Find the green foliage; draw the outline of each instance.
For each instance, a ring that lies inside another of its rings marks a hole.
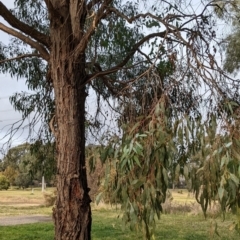
[[[0,52],[1,60],[11,58],[15,56],[33,55],[33,57],[27,57],[1,63],[0,70],[1,73],[9,73],[13,77],[20,79],[24,79],[26,85],[31,92],[21,92],[13,94],[10,98],[10,101],[14,108],[22,114],[23,121],[29,117],[35,115],[34,119],[31,125],[29,125],[29,130],[32,131],[39,122],[41,127],[38,133],[41,138],[45,140],[51,141],[52,139],[48,124],[54,113],[54,98],[52,90],[52,84],[47,73],[48,67],[45,61],[38,56],[38,52],[34,48],[29,48],[27,44],[17,38],[11,38],[8,44],[6,45],[0,42]],[[43,2],[38,0],[29,2],[24,0],[17,0],[13,2],[15,6],[11,11],[20,21],[27,24],[35,30],[48,36],[49,32],[49,20],[47,14],[47,10],[45,6],[43,6]],[[15,123],[16,126],[20,126],[21,124]],[[40,123],[39,118],[43,120]]]
[[[129,225],[131,229],[140,230],[144,230],[146,239],[153,237],[156,224],[155,220],[160,217],[160,213],[162,210],[162,203],[164,203],[169,179],[173,181],[177,182],[180,174],[184,175],[189,191],[194,191],[196,200],[200,204],[205,217],[207,217],[207,210],[212,201],[219,200],[224,219],[227,207],[237,214],[237,218],[239,218],[239,183],[240,175],[239,130],[238,121],[232,119],[225,123],[225,131],[218,133],[219,121],[217,117],[218,113],[210,113],[204,122],[201,117],[192,118],[186,115],[171,124],[166,116],[166,103],[163,97],[155,106],[151,115],[143,118],[138,118],[139,121],[133,125],[127,124],[123,130],[123,135],[121,139],[114,137],[110,140],[109,145],[104,149],[100,149],[101,153],[101,159],[106,165],[106,171],[105,178],[102,182],[103,188],[103,192],[98,195],[98,201],[105,196],[113,203],[121,203],[124,214],[123,219],[125,223]],[[236,224],[236,229],[240,226],[237,219]],[[225,113],[228,115],[227,108]]]
[[[106,164],[106,176],[103,183],[105,192],[110,198],[111,202],[120,202],[124,211],[123,220],[133,230],[143,230],[146,239],[151,239],[154,235],[156,224],[156,218],[160,219],[160,214],[162,210],[161,204],[166,200],[166,192],[168,184],[168,169],[171,163],[171,156],[177,150],[174,146],[171,129],[168,128],[168,120],[165,116],[165,102],[163,97],[155,106],[154,114],[149,116],[145,119],[148,123],[145,129],[138,123],[131,128],[125,129],[122,139],[114,139],[101,155]]]
[[[7,178],[7,177],[0,173],[0,190],[7,190],[9,188],[10,184],[10,183]]]
[[[33,179],[41,181],[43,174],[48,182],[52,181],[55,175],[56,164],[54,156],[54,144],[50,143],[43,145],[41,141],[36,141],[33,145],[28,143],[17,146],[10,149],[7,154],[3,159],[2,164],[4,168],[4,175],[8,178],[12,185],[17,185],[17,186],[26,188],[31,184]]]
[[[30,151],[32,157],[35,158],[35,162],[32,163],[30,161],[29,164],[31,163],[31,171],[33,174],[37,174],[39,171],[41,176],[44,176],[47,181],[51,181],[55,178],[56,170],[55,150],[55,143],[47,142],[45,145],[41,140],[39,141],[35,141],[35,143],[31,144]]]
[[[227,36],[223,36],[224,38],[223,42],[222,47],[225,53],[224,65],[224,69],[230,73],[232,73],[237,74],[240,67],[240,61],[239,48],[240,44],[239,39],[240,34],[239,15],[239,10],[240,4],[238,0],[226,1],[216,1],[218,0],[212,2],[217,4],[215,5],[214,6],[215,12],[220,19],[224,20],[227,25],[231,25],[231,31]]]
[[[7,166],[7,167],[3,173],[4,177],[5,175],[6,177],[12,186],[13,185],[14,185],[16,177],[18,173],[13,167],[9,166]]]
[[[27,188],[32,184],[32,180],[30,175],[28,173],[24,173],[20,172],[17,176],[15,180],[15,185],[23,189]]]
[[[183,163],[183,173],[188,184],[189,190],[194,191],[197,202],[201,205],[205,218],[207,217],[207,210],[212,201],[218,200],[220,202],[224,220],[227,208],[231,209],[233,213],[237,213],[237,218],[239,218],[239,181],[240,177],[239,172],[240,163],[239,152],[239,121],[232,118],[229,122],[225,122],[223,126],[225,130],[222,132],[218,132],[219,122],[215,113],[210,114],[205,122],[197,120],[194,124],[188,123],[189,119],[185,119],[187,120],[186,128],[184,128],[184,134],[180,133],[180,141],[185,143],[187,151],[187,162]],[[180,171],[180,165],[177,165],[176,170],[176,176]],[[236,229],[240,228],[238,221],[236,221]],[[190,127],[194,125],[194,129]]]
[[[18,146],[10,148],[6,155],[4,157],[2,161],[2,164],[4,168],[4,170],[9,166],[16,170],[18,169],[18,165],[19,165],[21,161],[20,160],[25,154],[27,149],[29,148],[29,144],[27,143],[25,143]]]
[[[236,28],[234,32],[226,38],[226,58],[224,63],[224,67],[228,72],[233,73],[237,73],[237,72],[240,68],[240,56],[239,52],[240,40],[239,42],[240,31],[239,26],[237,27]]]

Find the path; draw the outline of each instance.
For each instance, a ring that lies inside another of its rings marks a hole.
[[[14,216],[0,217],[0,226],[8,226],[12,225],[27,224],[31,223],[46,222],[50,222],[52,221],[52,217],[44,215],[29,215],[27,216]]]

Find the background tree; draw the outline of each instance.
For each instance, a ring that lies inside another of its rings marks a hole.
[[[10,185],[9,181],[7,179],[4,175],[0,173],[0,190],[8,190],[8,189]]]
[[[226,33],[223,37],[222,43],[223,50],[225,54],[224,59],[224,68],[230,73],[236,73],[236,75],[239,68],[239,61],[240,57],[239,52],[239,37],[240,33],[239,24],[239,16],[240,8],[239,1],[235,0],[230,0],[232,1],[214,1],[218,4],[215,5],[215,12],[218,17],[225,22],[227,22],[230,31]]]
[[[24,144],[19,145],[15,147],[10,148],[7,153],[4,157],[2,161],[2,165],[5,171],[8,168],[6,167],[10,167],[16,170],[18,170],[18,167],[21,161],[21,159],[29,150],[30,145],[28,143],[24,143]]]
[[[55,231],[55,239],[90,239],[91,217],[89,190],[87,185],[85,159],[85,106],[87,95],[92,94],[92,90],[97,91],[97,113],[101,112],[100,100],[104,99],[111,105],[112,99],[117,99],[117,111],[124,116],[118,121],[122,131],[121,139],[113,138],[113,147],[107,147],[102,156],[103,160],[115,160],[109,165],[114,167],[114,184],[112,188],[126,210],[125,218],[126,222],[133,221],[132,227],[142,224],[147,239],[153,236],[155,212],[159,218],[161,203],[165,201],[167,184],[167,168],[170,164],[171,154],[175,148],[174,136],[176,128],[171,128],[180,108],[179,118],[190,113],[186,110],[192,103],[183,101],[177,102],[188,86],[192,87],[188,93],[191,98],[195,86],[203,87],[211,93],[205,99],[211,107],[210,97],[216,96],[216,101],[226,95],[230,98],[237,90],[234,80],[226,77],[215,60],[217,48],[214,25],[209,10],[213,4],[207,4],[197,13],[186,8],[186,2],[168,1],[157,1],[152,4],[147,1],[130,1],[126,2],[109,0],[75,1],[70,0],[58,1],[54,0],[36,1],[16,0],[14,10],[9,10],[0,1],[0,14],[10,26],[0,23],[0,30],[12,35],[13,39],[8,46],[1,45],[1,70],[26,79],[28,86],[40,92],[30,97],[23,95],[13,98],[16,109],[22,111],[24,117],[35,110],[40,112],[44,118],[44,127],[50,121],[50,127],[56,141],[57,175],[57,199],[54,211]],[[168,120],[169,116],[166,112],[172,115],[172,123]],[[137,95],[138,91],[143,93],[143,96]],[[128,110],[126,104],[132,103]],[[179,103],[186,103],[183,108]],[[109,176],[110,167],[106,170]],[[140,120],[134,124],[138,116]],[[123,126],[125,122],[129,127]],[[184,133],[180,130],[179,135]],[[125,109],[125,114],[121,111]]]
[[[9,166],[6,166],[8,167],[4,170],[3,175],[6,176],[6,177],[9,181],[11,185],[14,185],[15,184],[15,180],[18,174],[18,172],[13,167]]]
[[[32,184],[32,180],[36,180],[40,182],[43,175],[49,184],[55,177],[56,166],[54,158],[54,144],[49,143],[45,145],[38,141],[37,140],[34,144],[30,144],[26,143],[9,149],[5,157],[3,158],[2,163],[3,169],[3,173],[11,184],[26,188],[27,187]]]

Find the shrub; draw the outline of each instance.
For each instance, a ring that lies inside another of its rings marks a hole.
[[[9,188],[10,184],[8,180],[4,175],[0,174],[0,190],[7,190]]]
[[[45,204],[47,207],[52,206],[55,204],[56,198],[56,191],[52,192],[49,192],[51,193],[45,192],[43,194],[45,202]]]

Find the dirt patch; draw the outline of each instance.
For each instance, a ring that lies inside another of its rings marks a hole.
[[[6,226],[15,225],[26,224],[42,222],[50,222],[52,221],[52,217],[48,216],[40,215],[33,215],[29,216],[18,216],[4,217],[0,217],[0,226]]]

